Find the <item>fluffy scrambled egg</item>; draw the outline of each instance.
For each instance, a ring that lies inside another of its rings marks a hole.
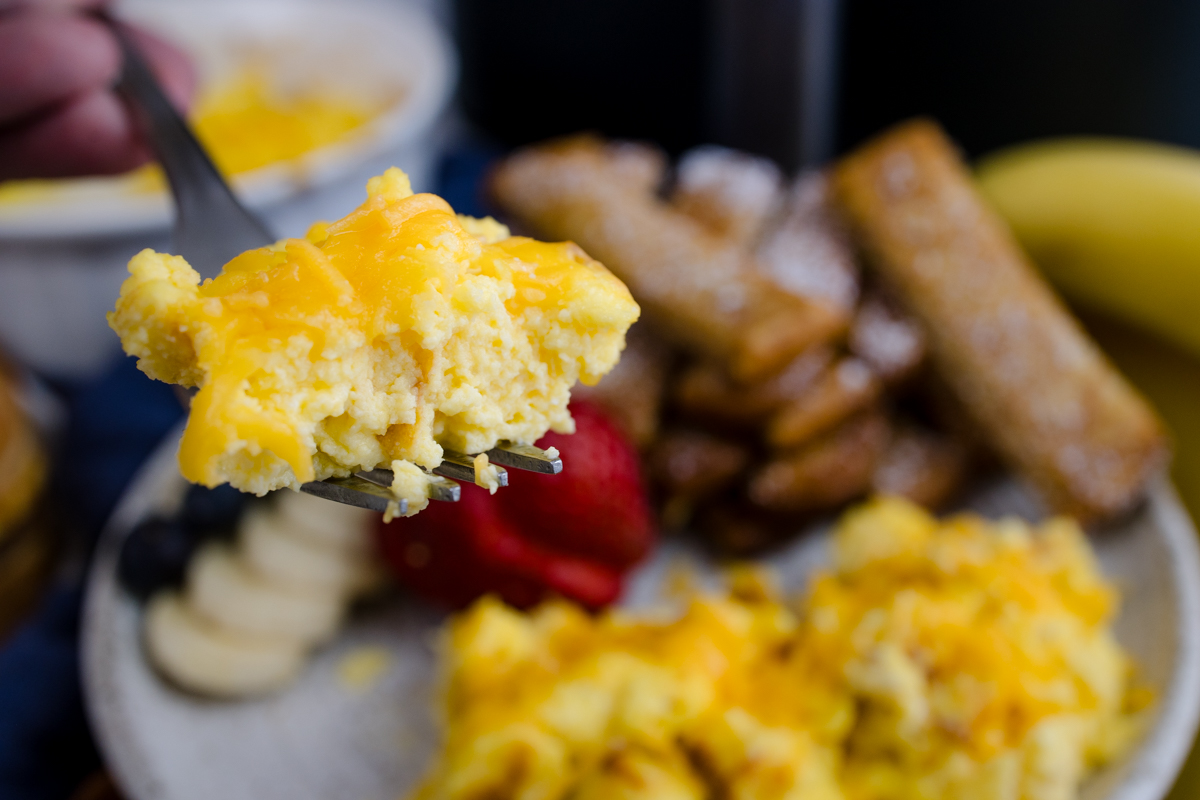
[[[1089,546],[1076,524],[1058,518],[1035,528],[1011,519],[993,523],[969,515],[940,522],[906,501],[882,498],[846,514],[835,532],[833,569],[816,577],[800,606],[791,608],[750,571],[736,574],[725,597],[695,597],[679,619],[661,620],[614,612],[595,618],[564,602],[553,602],[525,615],[486,598],[451,623],[445,639],[445,746],[414,800],[489,798],[712,798],[846,800],[1070,800],[1088,770],[1120,753],[1136,734],[1140,693],[1131,687],[1131,665],[1109,631],[1117,594],[1099,573]]]
[[[569,391],[577,379],[592,384],[615,365],[639,309],[623,284],[573,243],[548,244],[513,236],[498,222],[456,216],[445,200],[430,194],[412,194],[407,177],[395,168],[368,183],[368,201],[341,221],[313,226],[306,239],[291,239],[237,256],[216,279],[204,282],[182,258],[145,250],[133,258],[110,323],[143,371],[155,379],[198,388],[178,454],[184,477],[211,487],[225,481],[255,494],[380,465],[391,465],[404,496],[421,494],[419,467],[432,468],[441,463],[444,447],[470,454],[488,450],[500,440],[531,444],[549,429],[570,433]]]

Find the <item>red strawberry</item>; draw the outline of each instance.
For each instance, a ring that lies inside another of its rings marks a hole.
[[[408,586],[423,596],[458,607],[492,591],[516,606],[530,606],[552,591],[594,607],[614,601],[619,593],[622,572],[640,559],[653,543],[652,518],[642,489],[637,454],[614,425],[595,406],[577,401],[570,407],[577,426],[575,435],[549,434],[538,443],[542,448],[557,447],[563,454],[565,469],[553,477],[509,469],[509,486],[492,495],[474,486],[464,485],[462,500],[456,504],[434,503],[415,517],[395,521],[381,528],[382,551],[393,568]]]

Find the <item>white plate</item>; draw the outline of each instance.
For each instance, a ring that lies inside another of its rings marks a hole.
[[[383,107],[382,113],[341,142],[314,150],[295,160],[266,166],[234,177],[236,193],[252,208],[262,209],[297,193],[333,182],[363,162],[410,143],[429,128],[448,101],[457,68],[447,38],[425,12],[409,4],[371,0],[119,0],[118,14],[160,33],[190,52],[202,81],[217,81],[252,60],[274,85],[316,87]],[[75,180],[45,201],[0,204],[0,239],[109,236],[167,228],[173,217],[167,193],[130,191],[114,179]]]
[[[131,800],[331,800],[395,800],[415,783],[438,743],[431,711],[434,697],[432,637],[443,617],[427,608],[399,597],[353,620],[343,633],[315,658],[297,684],[267,700],[239,703],[206,702],[177,692],[158,679],[144,660],[139,646],[139,605],[116,584],[116,556],[125,533],[143,516],[177,502],[185,486],[175,467],[176,436],[172,436],[146,464],[118,507],[98,547],[87,590],[83,633],[84,685],[89,713],[107,763]],[[1092,537],[1104,570],[1123,589],[1124,603],[1115,631],[1159,696],[1151,729],[1133,753],[1099,773],[1084,787],[1083,800],[1161,800],[1189,751],[1200,710],[1200,560],[1195,531],[1171,487],[1165,483],[1155,486],[1143,508],[1124,522]],[[667,569],[685,558],[711,578],[715,570],[692,545],[669,541],[632,579],[626,601],[635,606],[655,602]],[[790,589],[799,588],[813,569],[824,563],[828,529],[815,529],[770,559]],[[364,645],[383,647],[391,654],[389,671],[364,692],[348,689],[336,674],[342,658]],[[974,494],[969,506],[991,517],[1008,513],[1037,519],[1038,509],[1015,481],[999,481]]]

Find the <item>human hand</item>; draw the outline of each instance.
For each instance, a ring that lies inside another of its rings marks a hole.
[[[0,179],[124,173],[153,158],[125,104],[112,90],[122,65],[119,44],[104,24],[87,16],[87,12],[105,6],[105,0],[0,0]],[[131,34],[175,105],[185,110],[194,91],[195,77],[186,55],[147,32],[131,29]]]

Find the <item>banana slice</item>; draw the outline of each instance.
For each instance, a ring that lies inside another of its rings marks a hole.
[[[267,580],[284,584],[302,590],[336,591],[347,597],[359,580],[366,559],[364,555],[352,554],[296,534],[286,519],[268,509],[252,509],[244,516],[240,532],[241,553],[246,563]]]
[[[281,524],[298,534],[319,544],[356,554],[366,553],[370,545],[370,527],[378,516],[375,512],[331,502],[320,498],[298,492],[280,492],[275,511],[281,519]]]
[[[210,696],[237,697],[265,693],[284,686],[294,678],[305,662],[305,646],[294,642],[243,636],[219,628],[191,611],[176,593],[160,593],[150,601],[145,617],[145,645],[153,664],[171,680],[184,688]]]
[[[316,587],[300,591],[288,585],[268,581],[244,565],[227,545],[212,544],[198,552],[189,567],[186,600],[189,608],[225,630],[257,637],[285,639],[299,645],[310,646],[326,640],[335,632],[342,618],[345,603],[339,590]]]

